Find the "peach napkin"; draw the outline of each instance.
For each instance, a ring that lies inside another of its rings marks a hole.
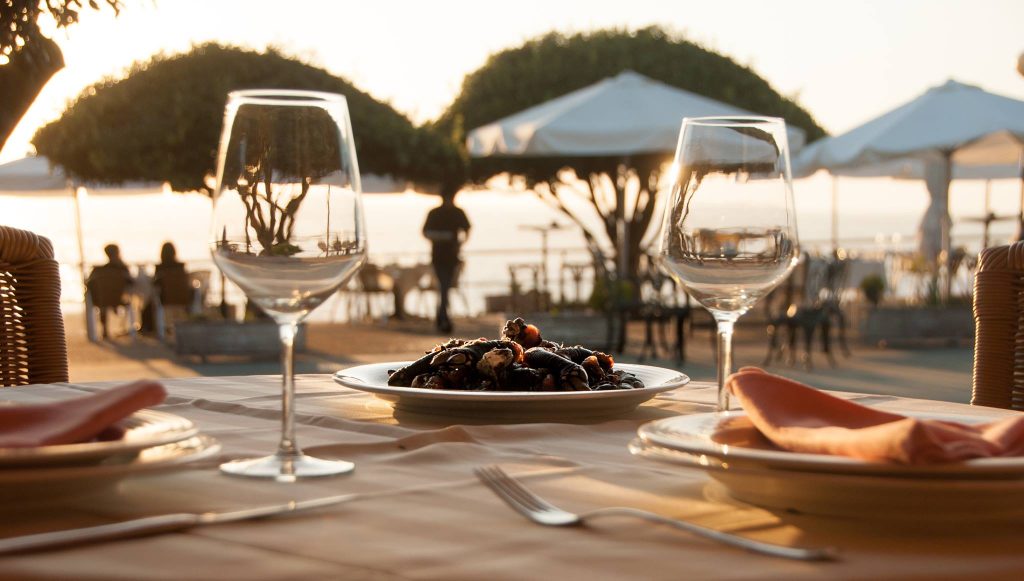
[[[0,447],[27,447],[85,442],[94,438],[122,419],[143,408],[159,404],[166,398],[166,392],[161,384],[151,381],[137,381],[132,383],[83,397],[45,404],[0,406]]]
[[[951,462],[983,457],[1024,455],[1024,414],[989,423],[970,425],[946,421],[912,418],[875,409],[832,396],[803,384],[751,367],[746,367],[727,378],[726,387],[737,397],[753,425],[769,440],[780,448],[794,452],[841,455],[867,460],[911,464]]]

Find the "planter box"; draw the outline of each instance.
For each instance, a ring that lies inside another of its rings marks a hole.
[[[974,335],[974,319],[971,307],[966,305],[949,307],[882,307],[868,311],[861,325],[861,339],[864,344],[897,347],[940,347],[972,344]]]
[[[175,348],[177,355],[197,355],[204,361],[207,357],[215,355],[249,356],[254,357],[272,357],[280,355],[281,349],[277,325],[271,321],[246,322],[242,323],[219,321],[184,321],[174,325]],[[305,325],[300,325],[295,342],[295,352],[304,351],[306,335]]]

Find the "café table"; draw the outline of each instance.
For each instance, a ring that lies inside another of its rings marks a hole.
[[[335,384],[329,375],[304,375],[297,378],[299,440],[309,454],[354,461],[358,468],[350,475],[285,484],[220,475],[215,462],[125,480],[111,490],[26,504],[0,503],[3,537],[90,525],[165,513],[228,510],[345,493],[360,495],[350,503],[280,518],[194,528],[184,532],[0,558],[0,578],[194,579],[610,579],[1007,578],[1024,572],[1024,528],[1015,523],[980,526],[959,522],[932,524],[845,519],[769,511],[728,499],[701,471],[631,456],[626,446],[641,423],[663,417],[713,410],[715,387],[701,381],[661,395],[624,417],[571,423],[495,424],[483,418],[446,418],[397,414],[386,401]],[[220,461],[274,450],[279,432],[279,378],[272,376],[166,379],[169,397],[159,409],[189,418],[223,445]],[[471,475],[474,466],[497,463],[550,501],[576,511],[611,505],[635,506],[759,540],[782,544],[838,547],[842,554],[837,562],[797,562],[751,554],[662,526],[625,517],[608,517],[585,527],[546,529],[514,513]],[[889,410],[978,414],[989,411],[959,404],[848,392],[842,396]],[[0,399],[16,402],[41,402],[76,396],[115,384],[107,383],[37,385],[1,390]]]

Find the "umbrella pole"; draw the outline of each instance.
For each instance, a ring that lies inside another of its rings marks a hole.
[[[834,175],[832,177],[831,206],[831,233],[833,254],[839,250],[838,221],[838,176]]]
[[[86,273],[84,246],[84,235],[82,226],[81,207],[79,192],[77,187],[69,183],[69,187],[74,201],[76,233],[79,257],[79,269],[84,292],[84,311],[86,326],[87,336],[90,341],[94,342],[98,341],[98,339],[94,317],[92,298],[86,285],[87,278]]]
[[[70,186],[75,208],[75,218],[77,242],[79,258],[79,268],[82,281],[84,286],[86,279],[86,273],[84,247],[84,237],[82,225],[81,210],[81,206],[77,187]]]
[[[949,192],[952,179],[952,151],[945,151],[944,156],[945,176],[945,212],[941,219],[941,245],[939,270],[941,301],[941,305],[947,305],[952,294],[952,282],[953,274],[950,270],[951,238],[951,221],[949,211]]]

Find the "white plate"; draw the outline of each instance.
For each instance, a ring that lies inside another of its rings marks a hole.
[[[856,519],[899,521],[913,523],[949,523],[959,526],[966,521],[979,522],[1024,521],[1024,479],[968,479],[883,477],[851,474],[797,472],[752,465],[738,467],[720,460],[664,448],[636,439],[629,446],[631,453],[645,458],[705,471],[735,499],[771,509]]]
[[[198,433],[197,427],[189,420],[169,413],[153,410],[145,409],[134,413],[116,425],[124,431],[122,436],[116,440],[98,441],[72,444],[14,448],[0,448],[0,470],[20,466],[32,466],[93,463],[110,457],[132,455],[143,449],[164,445],[193,437]]]
[[[121,456],[111,456],[97,464],[85,465],[12,468],[0,471],[0,499],[21,501],[44,500],[50,502],[111,487],[126,477],[152,473],[207,459],[219,453],[221,444],[209,436],[199,435],[180,441],[144,449],[129,457]]]
[[[467,391],[457,390],[434,390],[387,385],[388,371],[397,369],[411,363],[406,361],[364,365],[339,371],[334,376],[334,380],[344,386],[371,393],[394,404],[396,410],[420,414],[468,416],[496,419],[534,420],[615,415],[628,412],[659,393],[675,389],[690,382],[687,376],[675,370],[635,364],[616,364],[615,367],[632,373],[644,382],[645,387],[640,389],[596,391],[546,392]]]
[[[843,456],[788,452],[774,447],[766,441],[758,442],[747,437],[750,431],[744,428],[749,424],[744,411],[731,411],[723,414],[707,413],[677,416],[643,424],[638,430],[638,436],[643,441],[660,447],[719,459],[737,467],[763,467],[780,470],[837,474],[853,474],[915,478],[1013,478],[1024,477],[1024,457],[982,458],[960,462],[924,465],[906,465],[882,462],[871,462]],[[1004,415],[985,416],[945,414],[941,415],[908,413],[907,416],[970,423],[978,423],[1008,417]],[[737,430],[722,429],[731,422],[745,427]]]

